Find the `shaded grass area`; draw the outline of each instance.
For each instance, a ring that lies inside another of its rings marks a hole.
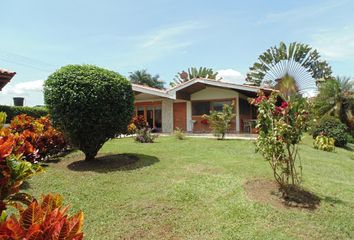
[[[220,141],[212,139],[189,138],[181,141],[170,137],[159,137],[154,144],[139,144],[130,139],[117,139],[107,142],[100,152],[98,162],[86,163],[82,161],[83,155],[78,152],[74,152],[55,163],[50,163],[45,173],[34,177],[29,183],[26,190],[37,196],[44,192],[59,192],[72,207],[72,212],[82,209],[85,214],[85,239],[349,239],[354,238],[354,151],[337,148],[335,154],[312,149],[312,141],[309,137],[305,138],[300,151],[303,167],[304,187],[321,198],[321,205],[314,211],[281,208],[251,200],[245,193],[244,186],[247,181],[254,179],[271,179],[272,175],[270,168],[260,155],[255,153],[253,142],[240,140]]]

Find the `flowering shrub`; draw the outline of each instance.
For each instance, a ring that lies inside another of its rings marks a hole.
[[[36,119],[30,116],[26,115],[19,115],[14,117],[10,124],[10,128],[13,133],[21,133],[25,136],[27,141],[37,149],[38,158],[44,160],[50,156],[58,153],[64,150],[68,147],[68,143],[65,139],[63,134],[59,131],[54,128],[53,127],[48,117],[43,117]]]
[[[315,149],[323,150],[324,151],[333,152],[335,149],[335,142],[334,138],[329,137],[322,135],[320,135],[316,137],[313,144]]]
[[[305,130],[308,114],[305,110],[305,102],[303,99],[291,100],[288,102],[282,102],[280,106],[277,104],[279,97],[277,93],[273,93],[268,97],[265,96],[263,92],[260,92],[258,97],[250,100],[250,103],[258,107],[257,126],[256,126],[259,130],[259,135],[256,142],[256,150],[260,152],[269,163],[272,168],[275,179],[281,187],[285,187],[290,184],[293,185],[299,185],[301,181],[301,173],[302,167],[296,168],[295,162],[299,157],[297,144],[300,142],[303,131]]]
[[[233,106],[230,106],[226,104],[224,104],[221,112],[216,111],[212,111],[211,110],[210,115],[203,115],[203,120],[201,121],[205,120],[210,123],[212,129],[215,136],[217,136],[220,140],[224,139],[225,135],[229,129],[232,119],[236,116],[233,112]]]
[[[135,141],[142,143],[153,143],[155,139],[156,137],[157,139],[157,135],[155,135],[151,133],[151,129],[147,128],[142,128],[144,129],[138,129],[136,132]]]
[[[26,209],[22,209],[18,220],[14,215],[8,218],[0,220],[0,239],[33,239],[37,240],[54,239],[78,240],[83,239],[82,227],[83,223],[83,213],[80,212],[70,218],[67,214],[67,207],[63,208],[62,205],[62,197],[59,195],[47,195],[42,197],[42,201],[38,202],[33,199]]]

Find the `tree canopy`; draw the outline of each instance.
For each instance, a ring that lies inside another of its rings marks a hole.
[[[336,77],[320,84],[319,89],[319,93],[315,99],[314,106],[316,112],[318,116],[329,115],[335,116],[348,126],[353,132],[354,128],[354,80],[347,77]]]
[[[98,151],[106,141],[118,134],[125,133],[134,111],[134,97],[131,84],[126,78],[115,72],[91,65],[69,65],[61,68],[49,76],[44,85],[44,98],[54,125],[64,132],[65,136],[69,139],[70,143],[85,153],[86,160],[94,159]]]
[[[141,69],[143,70],[137,70],[133,72],[130,72],[129,78],[132,84],[138,84],[146,86],[160,89],[164,89],[164,82],[158,79],[161,77],[158,74],[154,75],[154,76],[149,73],[148,73],[146,69]]]
[[[195,78],[205,78],[210,79],[217,80],[216,77],[218,73],[213,70],[212,68],[202,67],[199,68],[193,67],[187,69],[187,71],[178,72],[174,79],[170,84],[172,87]]]
[[[321,59],[320,55],[317,50],[313,50],[309,45],[301,43],[294,42],[289,44],[289,46],[282,42],[280,42],[279,46],[275,46],[268,49],[258,57],[258,61],[253,64],[249,69],[246,80],[249,84],[256,85],[262,85],[264,77],[270,69],[278,63],[283,60],[293,60],[299,63],[311,73],[312,78],[316,79],[323,79],[327,80],[332,78],[332,72],[331,68],[327,62]]]

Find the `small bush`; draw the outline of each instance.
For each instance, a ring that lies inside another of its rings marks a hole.
[[[68,143],[63,134],[52,126],[51,122],[48,117],[42,117],[37,119],[27,115],[23,114],[24,115],[19,115],[13,118],[13,120],[11,121],[9,129],[14,133],[25,133],[26,139],[37,151],[35,157],[41,160],[47,160],[52,156],[65,151],[68,147]]]
[[[44,85],[44,93],[45,103],[47,104],[53,124],[64,133],[72,145],[84,152],[86,161],[94,159],[98,152],[105,142],[117,135],[127,132],[127,127],[133,116],[134,104],[134,97],[131,84],[127,79],[118,73],[91,65],[68,65],[60,69],[48,77]]]
[[[335,149],[335,140],[333,138],[320,135],[318,136],[317,136],[313,144],[315,149],[317,149],[329,152],[333,152]]]
[[[235,117],[234,110],[234,106],[232,105],[230,106],[226,104],[225,103],[221,112],[216,111],[212,111],[211,110],[210,115],[203,115],[203,121],[207,120],[206,121],[206,125],[209,121],[214,134],[218,139],[223,140],[228,130],[229,130],[232,119]]]
[[[186,139],[186,138],[185,134],[183,130],[179,128],[176,128],[174,132],[174,135],[177,139],[182,140]]]
[[[136,134],[135,138],[134,136],[135,141],[142,143],[153,143],[155,139],[156,137],[157,139],[157,135],[152,134],[151,131],[153,131],[149,128],[145,128],[141,129],[137,129]]]
[[[132,123],[135,125],[136,129],[143,129],[148,127],[148,124],[144,117],[139,115],[140,116],[134,116],[131,122]]]
[[[10,106],[0,105],[0,112],[5,112],[7,115],[6,123],[10,123],[10,122],[14,117],[18,115],[25,114],[32,117],[37,118],[39,118],[48,115],[48,109],[44,107],[32,107],[14,106]]]
[[[335,140],[335,146],[339,147],[343,147],[347,144],[349,136],[346,125],[345,125],[338,119],[332,116],[327,116],[327,115],[323,117],[318,121],[318,122],[313,128],[312,135],[314,139],[318,136],[322,135],[325,136],[332,138]]]

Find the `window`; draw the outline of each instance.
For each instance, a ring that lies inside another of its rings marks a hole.
[[[251,113],[251,106],[249,102],[245,99],[239,98],[240,106],[240,114],[243,115],[250,115]]]
[[[144,118],[144,107],[138,107],[137,110],[137,115],[139,116],[143,116]]]
[[[141,116],[143,116],[151,128],[154,128],[154,131],[161,131],[162,125],[162,112],[161,105],[151,104],[152,105],[148,105],[136,107],[136,115]]]
[[[222,101],[218,102],[213,102],[211,103],[212,107],[212,110],[215,111],[221,112],[223,108],[223,107],[226,103],[226,105],[230,105],[233,103],[230,101]]]
[[[192,115],[201,116],[199,115],[208,114],[210,113],[210,102],[192,102]]]
[[[218,111],[218,112],[222,111],[224,104],[231,105],[233,101],[229,100],[227,101],[204,101],[192,102],[192,115],[196,116],[200,116],[204,114],[210,115],[210,111]]]

